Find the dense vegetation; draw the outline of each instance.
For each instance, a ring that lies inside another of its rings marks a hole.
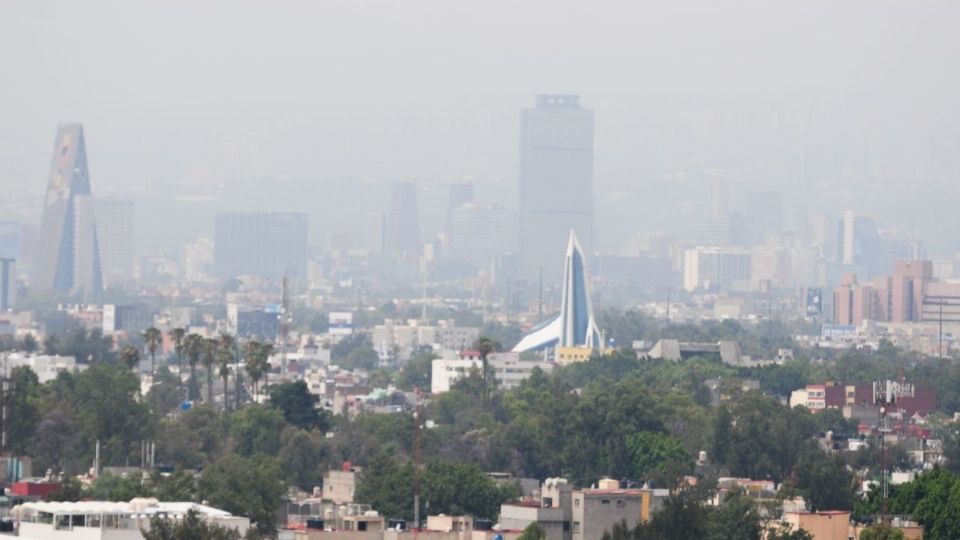
[[[225,345],[244,352],[251,382],[258,367],[256,349],[184,337],[179,353],[158,361],[153,389],[141,398],[138,380],[121,355],[98,352],[102,336],[79,332],[74,340],[47,343],[52,352],[68,352],[60,346],[89,351],[86,372],[64,374],[42,386],[29,368],[14,369],[7,442],[12,451],[33,456],[36,469],[75,474],[88,471],[99,440],[103,466],[140,465],[142,441],[156,441],[156,462],[177,472],[143,479],[102,476],[86,493],[70,482],[59,496],[66,499],[89,496],[117,501],[146,494],[165,499],[203,500],[253,519],[263,533],[276,528],[276,512],[288,487],[309,490],[320,484],[323,472],[346,460],[367,470],[356,496],[391,517],[411,518],[417,421],[423,468],[419,473],[423,506],[432,512],[463,513],[495,519],[500,503],[517,495],[514,487],[496,484],[482,471],[498,471],[529,478],[565,477],[577,485],[591,485],[604,476],[673,488],[680,476],[695,473],[694,461],[705,450],[713,473],[772,480],[785,485],[784,494],[801,494],[818,509],[853,509],[862,518],[877,513],[875,501],[854,498],[854,470],[876,475],[878,459],[874,448],[843,457],[823,452],[815,442],[818,432],[855,436],[855,427],[834,410],[818,414],[783,406],[781,398],[806,383],[833,380],[855,383],[900,376],[938,389],[939,420],[936,436],[945,438],[949,468],[960,465],[960,438],[947,418],[960,409],[960,368],[955,361],[917,358],[885,344],[879,351],[848,351],[836,355],[814,350],[781,366],[745,369],[728,366],[710,356],[675,362],[639,359],[627,349],[547,373],[537,370],[520,388],[498,391],[480,369],[458,382],[450,392],[424,400],[419,420],[410,412],[343,417],[322,412],[303,381],[264,388],[269,402],[256,406],[241,391],[225,404],[209,404],[210,388],[228,362],[240,362],[239,355],[218,353]],[[734,336],[752,342],[760,353],[789,344],[789,331],[779,325],[745,328],[735,323],[666,326],[634,314],[623,314],[609,324],[620,343],[648,338],[653,331],[691,340]],[[897,511],[920,518],[934,538],[958,533],[960,526],[937,510],[953,501],[924,488],[907,499],[901,486]],[[373,371],[371,377],[407,390],[429,388],[431,350],[419,350],[401,369]],[[918,485],[929,486],[935,477],[942,492],[954,492],[955,470],[946,469],[920,477]],[[345,343],[335,356],[362,362],[370,341],[360,337]],[[722,512],[749,511],[734,508],[704,511],[704,531],[731,517]],[[692,512],[703,505],[696,498],[672,500],[675,512]],[[649,529],[611,531],[615,535],[656,539],[655,524]],[[909,467],[906,451],[894,445],[888,454],[891,463]],[[189,411],[179,411],[181,385],[188,387],[195,404]],[[720,405],[703,382],[707,379],[720,379]],[[758,379],[761,391],[742,392],[740,379]],[[176,376],[176,362],[183,362],[185,382]],[[37,344],[13,343],[18,349]]]

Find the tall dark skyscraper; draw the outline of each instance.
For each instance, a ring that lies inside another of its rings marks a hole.
[[[520,182],[520,277],[535,285],[542,270],[545,285],[559,283],[562,277],[563,259],[559,255],[573,230],[579,239],[587,258],[593,251],[593,148],[594,120],[593,111],[580,107],[578,95],[539,95],[534,108],[523,109],[521,121]]]
[[[98,245],[82,124],[60,124],[57,133],[40,229],[37,239],[36,256],[34,260],[30,286],[35,293],[80,294],[88,298],[102,291],[102,280]]]
[[[306,279],[308,219],[305,213],[230,213],[215,216],[214,272],[217,277],[226,279],[247,275],[276,279],[286,276],[297,279]]]
[[[387,226],[387,248],[391,253],[406,258],[418,256],[420,244],[419,221],[417,202],[417,185],[411,182],[395,182],[392,187],[390,208]]]

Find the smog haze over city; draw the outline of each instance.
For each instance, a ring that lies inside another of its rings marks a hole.
[[[53,129],[60,121],[83,121],[87,130],[92,180],[98,193],[137,199],[140,243],[170,251],[197,234],[210,234],[215,211],[293,209],[310,213],[310,244],[321,245],[358,212],[386,208],[389,182],[409,179],[421,185],[423,234],[442,232],[445,183],[473,180],[479,197],[517,207],[519,113],[538,94],[577,94],[596,115],[595,194],[599,248],[613,254],[640,228],[682,233],[683,224],[709,208],[710,181],[725,179],[735,206],[751,191],[782,191],[784,208],[838,213],[847,208],[876,217],[879,227],[909,229],[945,255],[957,250],[946,232],[960,225],[948,201],[957,195],[960,84],[954,65],[960,39],[953,26],[960,8],[955,2],[624,2],[460,2],[244,1],[234,2],[21,2],[5,5],[0,35],[5,76],[0,91],[0,185],[7,194],[2,211],[35,222],[42,201]]]
[[[954,540],[960,537],[960,211],[960,2],[953,0],[657,0],[576,2],[564,0],[9,0],[0,14],[0,538],[86,540]]]

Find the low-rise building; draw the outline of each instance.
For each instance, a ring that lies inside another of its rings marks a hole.
[[[427,515],[426,529],[431,531],[450,532],[470,532],[473,527],[473,518],[470,516],[454,516],[443,514],[436,515]]]
[[[237,530],[243,536],[251,524],[248,518],[233,515],[228,512],[204,505],[188,502],[162,502],[148,498],[136,498],[128,502],[82,501],[78,502],[28,502],[14,508],[10,514],[18,523],[19,537],[25,540],[71,539],[84,540],[143,540],[142,530],[149,530],[151,518],[159,516],[181,520],[191,510],[195,511],[202,519],[219,526]]]
[[[323,498],[337,504],[343,504],[355,502],[353,500],[359,474],[359,470],[351,466],[350,462],[345,462],[340,470],[330,470],[324,473],[322,491]]]
[[[572,540],[600,540],[605,532],[610,531],[614,525],[623,522],[631,529],[639,523],[648,521],[659,506],[661,496],[667,496],[667,489],[660,494],[651,489],[621,489],[617,480],[603,479],[598,484],[598,488],[572,491],[572,521],[571,526]]]
[[[510,390],[518,386],[531,375],[534,369],[538,368],[546,372],[552,371],[554,364],[549,362],[521,360],[518,353],[508,352],[492,353],[488,356],[488,365],[499,388]],[[458,379],[468,376],[473,369],[482,370],[483,363],[478,352],[474,351],[462,351],[457,358],[449,358],[433,360],[431,374],[431,392],[435,394],[449,391],[452,386]]]
[[[816,540],[849,540],[851,531],[850,511],[835,511],[805,512],[783,512],[783,522],[789,525],[792,530],[802,529],[809,533]]]
[[[532,523],[537,523],[543,528],[548,540],[572,540],[572,499],[573,487],[565,478],[547,478],[542,485],[540,492],[540,500],[534,499],[511,502],[501,505],[500,523],[503,528],[510,529],[523,530]]]

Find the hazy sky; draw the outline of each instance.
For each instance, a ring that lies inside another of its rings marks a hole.
[[[811,146],[836,150],[862,166],[853,180],[888,179],[918,168],[916,182],[942,182],[943,170],[954,171],[958,126],[960,1],[715,1],[682,2],[450,1],[130,1],[5,1],[0,20],[0,189],[13,191],[18,207],[0,204],[0,211],[23,214],[31,201],[39,207],[58,121],[84,121],[94,191],[164,200],[179,194],[221,195],[225,188],[252,191],[221,205],[291,207],[339,217],[348,203],[322,213],[333,194],[360,194],[359,183],[411,178],[438,184],[464,177],[477,179],[479,192],[515,205],[519,112],[537,92],[579,93],[596,114],[596,202],[650,203],[646,190],[683,174],[714,167],[764,187],[793,184],[791,166]],[[254,195],[267,180],[277,186],[266,199]]]

